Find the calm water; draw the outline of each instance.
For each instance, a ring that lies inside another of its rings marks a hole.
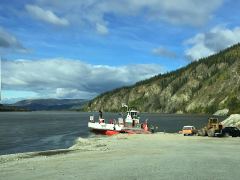
[[[65,112],[59,111],[61,112],[0,112],[0,155],[14,153],[36,151],[49,150],[63,148],[67,148],[73,145],[75,141],[78,137],[84,137],[95,136],[87,129],[87,124],[89,117],[93,113],[71,112]],[[206,124],[208,116],[200,115],[184,115],[162,114],[141,114],[141,121],[147,119],[150,124],[157,126],[159,131],[171,132],[177,132],[185,125],[193,125],[198,128],[202,127]],[[113,119],[118,117],[118,114],[110,113],[105,113],[104,115],[105,119]],[[99,115],[95,112],[95,118]]]

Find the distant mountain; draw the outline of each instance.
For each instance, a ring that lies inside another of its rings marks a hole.
[[[27,111],[27,110],[21,107],[12,106],[0,104],[0,112],[13,111]]]
[[[34,111],[37,110],[81,110],[83,105],[88,102],[88,100],[80,99],[31,99],[29,100],[22,100],[12,104],[12,106],[19,107],[30,110]]]
[[[92,111],[101,109],[105,111],[119,111],[121,107],[121,103],[126,103],[131,106],[135,107],[142,112],[182,113],[214,113],[216,110],[225,108],[230,109],[230,113],[240,113],[240,43],[233,46],[214,55],[195,61],[184,67],[175,71],[164,74],[160,74],[152,78],[139,82],[132,86],[119,88],[100,95],[88,103],[85,107],[85,111]]]

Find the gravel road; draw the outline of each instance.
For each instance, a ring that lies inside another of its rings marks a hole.
[[[240,175],[240,138],[217,138],[199,137],[195,136],[191,137],[187,137],[177,134],[169,134],[157,133],[159,134],[141,135],[121,135],[110,137],[103,137],[87,139],[79,139],[74,146],[67,150],[58,150],[49,152],[31,153],[20,154],[0,156],[0,179],[14,179],[18,180],[37,179],[81,179],[86,180],[91,179],[95,180],[126,179],[161,179],[168,180],[166,179],[177,180],[181,179],[198,180],[216,180],[239,179]]]

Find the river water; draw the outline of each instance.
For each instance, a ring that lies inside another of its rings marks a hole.
[[[63,148],[67,148],[73,145],[75,141],[78,137],[94,137],[95,135],[88,131],[87,123],[90,115],[94,115],[97,119],[98,113],[71,112],[65,111],[40,111],[38,112],[0,112],[0,155],[7,154],[26,152],[49,150]],[[171,133],[177,132],[185,125],[193,125],[197,128],[203,127],[207,122],[208,115],[180,115],[172,114],[144,113],[140,115],[143,122],[146,118],[150,124],[158,127],[158,131],[163,131]],[[104,113],[104,119],[117,119],[120,114],[108,113]],[[225,118],[222,116],[221,120]]]

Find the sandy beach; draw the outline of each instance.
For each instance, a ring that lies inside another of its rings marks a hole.
[[[6,155],[0,156],[0,179],[6,180],[10,180],[57,179],[105,179],[192,179],[225,179],[239,179],[240,175],[239,166],[240,158],[239,154],[240,150],[240,138],[213,138],[193,136],[188,138],[178,134],[172,134],[156,133],[158,134],[140,135],[119,135],[111,137],[99,137],[87,139],[79,138],[74,146],[68,149],[40,152]]]

